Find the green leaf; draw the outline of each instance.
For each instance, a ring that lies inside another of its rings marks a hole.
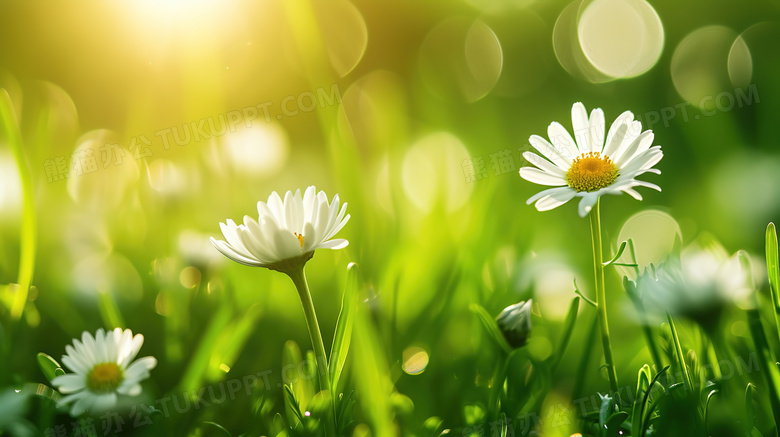
[[[21,316],[27,301],[28,293],[34,273],[37,238],[37,223],[35,203],[35,196],[33,191],[31,174],[24,151],[25,150],[18,124],[18,120],[9,95],[5,89],[0,89],[0,127],[5,141],[13,153],[20,179],[23,198],[21,227],[20,232],[20,242],[21,248],[17,283],[20,287],[15,294],[10,309],[12,319],[18,320]]]
[[[37,360],[40,368],[46,378],[50,382],[57,376],[66,374],[65,373],[60,364],[53,358],[47,354],[41,352],[37,354]]]
[[[338,392],[338,385],[348,353],[351,340],[352,330],[354,322],[354,313],[357,307],[358,295],[358,276],[359,270],[357,264],[351,262],[347,267],[347,278],[340,311],[337,322],[331,349],[329,367],[331,375],[331,386],[334,393]]]
[[[562,358],[565,352],[574,329],[578,314],[580,297],[574,297],[571,302],[563,326],[563,333],[558,343],[552,367],[552,373],[556,369]]]
[[[214,422],[208,421],[203,421],[202,424],[211,426],[216,428],[220,430],[227,435],[231,437],[232,437],[232,435],[227,429],[220,425]]]
[[[124,328],[125,324],[123,320],[119,309],[110,291],[104,290],[99,290],[98,295],[99,312],[103,320],[104,326],[107,330],[112,330],[117,327]]]
[[[768,280],[770,287],[770,292],[773,304],[776,329],[780,335],[780,262],[778,258],[778,240],[775,225],[770,222],[766,230],[766,242],[765,246],[767,267]]]
[[[575,295],[576,294],[582,298],[585,302],[596,308],[598,307],[597,303],[586,296],[580,291],[578,287],[576,281],[576,277],[573,281],[575,291]]]
[[[623,241],[619,247],[617,252],[613,257],[613,258],[608,261],[602,263],[604,267],[614,264],[623,253],[627,245],[627,241]]]
[[[300,410],[298,401],[296,400],[295,395],[292,388],[289,384],[284,384],[283,391],[285,404],[288,420],[292,425],[291,427],[294,428],[299,424],[303,423],[303,415]]]
[[[715,390],[711,390],[708,394],[705,402],[704,411],[704,423],[705,429],[707,429],[709,412],[709,407],[711,400],[719,391],[717,389]]]
[[[607,394],[603,396],[599,394],[601,401],[601,405],[599,411],[599,421],[600,429],[604,429],[606,425],[608,419],[611,415],[613,408],[613,398]]]
[[[507,355],[511,353],[513,350],[503,335],[495,321],[483,307],[473,302],[470,306],[470,310],[474,313],[483,325],[488,334]]]
[[[619,435],[617,432],[621,427],[623,423],[629,416],[627,412],[619,411],[612,414],[607,420],[605,424],[606,430],[608,431],[608,435]]]
[[[676,357],[686,385],[688,388],[690,394],[694,393],[694,387],[690,377],[690,375],[681,344],[677,330],[673,318],[668,312],[667,316],[673,341],[673,345]]]

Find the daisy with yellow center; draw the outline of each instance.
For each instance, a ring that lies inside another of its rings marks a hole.
[[[575,103],[572,108],[572,119],[574,139],[560,123],[552,122],[548,128],[549,141],[537,135],[530,136],[529,142],[543,157],[531,152],[524,152],[523,157],[536,167],[524,167],[520,169],[520,177],[537,184],[556,187],[542,191],[528,199],[527,204],[535,202],[536,208],[541,211],[550,210],[562,205],[575,197],[581,197],[578,210],[581,218],[588,214],[601,196],[608,194],[627,194],[641,201],[643,196],[634,189],[640,186],[661,190],[657,185],[636,179],[644,173],[661,174],[658,169],[652,168],[664,157],[660,146],[652,146],[654,136],[651,130],[642,131],[641,122],[635,121],[632,112],[626,111],[615,120],[604,138],[605,124],[603,111],[599,108],[592,111],[589,118],[583,103]]]
[[[329,203],[326,194],[322,191],[317,192],[315,186],[309,186],[302,195],[300,189],[295,192],[287,191],[283,198],[273,191],[266,202],[257,202],[258,220],[244,215],[243,224],[237,224],[231,219],[219,224],[226,241],[211,238],[212,244],[225,256],[239,263],[251,266],[265,267],[275,270],[286,270],[300,262],[305,262],[311,257],[316,249],[340,249],[348,246],[348,240],[333,238],[350,219],[350,215],[346,213],[347,203],[341,204],[337,193]]]
[[[309,186],[304,193],[287,191],[283,199],[273,191],[266,202],[257,202],[258,220],[244,215],[243,224],[237,224],[229,219],[220,226],[226,241],[211,239],[212,244],[225,256],[241,264],[266,268],[287,274],[294,283],[301,301],[307,326],[320,370],[319,382],[322,390],[330,390],[330,378],[327,359],[320,329],[304,270],[306,262],[311,259],[316,249],[341,249],[348,245],[348,240],[332,238],[349,222],[350,215],[346,213],[347,203],[340,205],[339,194],[335,195],[330,203],[324,191],[317,192],[314,186]]]
[[[64,395],[60,402],[67,404],[72,403],[71,415],[77,416],[86,411],[98,412],[107,410],[115,406],[120,395],[131,396],[138,396],[142,390],[140,382],[149,377],[149,371],[157,365],[155,357],[146,357],[133,361],[145,340],[141,334],[132,335],[132,331],[117,328],[106,333],[103,329],[98,329],[94,337],[88,331],[82,334],[81,341],[74,339],[72,344],[65,347],[67,354],[62,357],[62,362],[72,373],[58,376],[52,380],[53,385]]]

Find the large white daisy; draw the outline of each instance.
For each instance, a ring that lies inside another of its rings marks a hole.
[[[308,259],[317,248],[340,249],[346,247],[349,242],[345,239],[332,239],[348,222],[350,215],[346,214],[347,202],[340,206],[338,193],[329,204],[324,191],[316,192],[315,186],[309,186],[302,197],[299,189],[294,194],[288,190],[283,199],[275,192],[270,195],[267,202],[258,202],[257,207],[259,216],[257,221],[248,216],[244,216],[243,224],[237,224],[228,218],[227,224],[219,223],[226,241],[211,239],[212,244],[228,258],[245,265],[273,268],[281,261],[300,258]]]
[[[62,357],[62,362],[72,373],[58,376],[52,380],[53,385],[65,396],[60,401],[67,404],[72,403],[71,414],[76,417],[86,411],[100,412],[116,406],[118,395],[137,396],[142,392],[141,381],[149,377],[149,371],[157,365],[155,357],[144,357],[133,362],[145,339],[140,333],[133,336],[132,331],[117,328],[107,333],[102,329],[98,329],[94,337],[88,332],[83,332],[81,340],[73,339],[73,346],[69,345],[65,348],[67,354]]]
[[[602,195],[627,193],[639,201],[643,197],[633,188],[642,186],[662,191],[658,185],[635,179],[646,172],[660,174],[660,170],[651,168],[664,157],[660,146],[652,146],[654,136],[651,130],[641,131],[642,127],[630,111],[626,111],[615,120],[604,138],[605,128],[604,112],[599,108],[594,109],[589,117],[583,104],[578,102],[572,106],[572,123],[576,141],[560,123],[554,121],[548,128],[549,141],[537,135],[530,136],[530,144],[545,157],[527,151],[522,156],[536,167],[524,167],[520,169],[520,176],[528,181],[543,185],[557,187],[544,190],[528,199],[527,204],[534,202],[539,211],[550,210],[564,204],[575,197],[581,197],[578,210],[580,216],[586,216]]]

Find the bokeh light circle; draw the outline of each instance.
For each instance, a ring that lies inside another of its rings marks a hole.
[[[317,22],[322,40],[325,46],[331,65],[339,76],[344,77],[357,66],[365,53],[368,41],[368,32],[366,23],[361,13],[351,2],[344,0],[331,0],[323,2],[313,2],[314,10],[317,17]]]
[[[634,245],[636,261],[641,272],[651,264],[657,265],[667,257],[672,251],[676,240],[682,241],[682,231],[676,220],[669,214],[660,210],[648,209],[637,213],[628,218],[621,228],[619,232],[616,244],[632,239]],[[636,271],[633,267],[615,266],[622,276],[627,276],[631,279],[637,279]],[[620,260],[626,263],[632,262],[627,248]]]
[[[664,41],[664,30],[659,16],[650,4],[643,0],[595,0],[584,6],[578,24],[578,38],[585,57],[596,69],[613,78],[627,78],[639,75],[650,69],[658,60],[662,52]]]
[[[455,211],[464,205],[470,196],[473,187],[464,178],[461,165],[465,160],[469,159],[468,151],[458,138],[447,132],[440,132],[426,136],[414,144],[407,153],[402,163],[402,182],[404,190],[407,196],[418,209],[427,212],[431,211],[434,206],[443,204],[448,212]]]
[[[493,30],[481,20],[472,21],[461,17],[454,17],[441,22],[429,32],[422,44],[419,57],[419,69],[423,82],[432,93],[443,99],[450,99],[455,95],[468,102],[474,102],[484,97],[493,89],[501,74],[503,57],[501,45]]]
[[[746,43],[732,30],[723,26],[715,25],[701,28],[689,33],[676,47],[671,60],[671,75],[676,90],[685,100],[703,110],[711,111],[716,109],[716,99],[719,93],[733,89],[732,80],[734,79],[744,82],[746,76],[748,83],[752,74],[752,60]]]

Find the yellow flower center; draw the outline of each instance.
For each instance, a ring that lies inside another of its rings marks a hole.
[[[301,248],[303,248],[304,242],[304,235],[294,232],[295,237],[297,238],[300,244]]]
[[[613,161],[608,157],[601,157],[598,152],[583,153],[583,154],[575,159],[567,173],[565,178],[568,185],[579,192],[587,191],[588,192],[595,191],[608,186],[615,182],[619,174],[619,170]]]
[[[120,385],[124,378],[123,373],[119,366],[113,362],[109,362],[95,365],[87,376],[87,385],[90,390],[94,392],[108,392],[116,390]]]

